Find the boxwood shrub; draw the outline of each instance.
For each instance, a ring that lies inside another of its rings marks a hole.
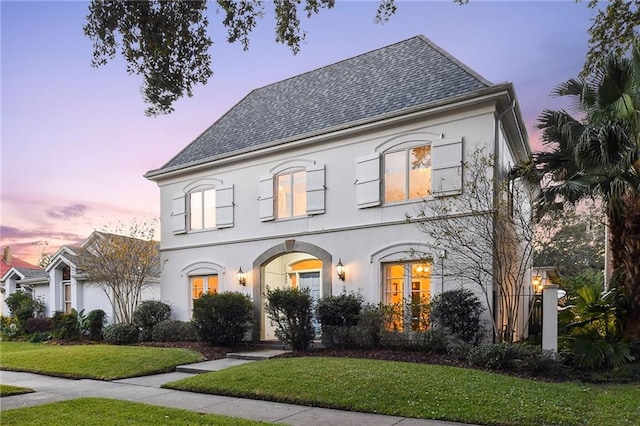
[[[106,326],[103,330],[103,336],[106,343],[117,345],[124,345],[138,342],[139,330],[136,325],[122,323],[120,324],[113,324]]]

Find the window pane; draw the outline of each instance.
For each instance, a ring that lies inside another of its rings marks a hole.
[[[402,201],[406,199],[406,151],[385,154],[384,158],[384,192],[385,202],[388,203]]]
[[[411,263],[411,329],[415,331],[427,329],[429,322],[429,310],[427,306],[430,296],[430,279],[432,266],[430,262],[422,263]]]
[[[431,186],[431,146],[424,146],[411,149],[409,159],[409,198],[411,199],[424,198],[430,194]]]
[[[202,205],[202,192],[194,192],[190,194],[190,229],[202,229],[203,225],[202,216],[203,218]]]
[[[402,302],[403,298],[404,278],[404,264],[390,264],[385,266],[385,304],[393,304]]]
[[[293,216],[301,216],[306,215],[306,171],[302,171],[293,173]]]
[[[195,299],[199,298],[203,293],[204,295],[204,278],[202,277],[192,277],[191,279],[192,291],[192,298]]]
[[[204,200],[204,228],[214,228],[216,225],[216,218],[215,214],[216,212],[215,189],[211,189],[203,192]]]
[[[291,196],[291,174],[285,174],[281,175],[278,175],[276,180],[277,190],[277,218],[283,218],[290,217],[292,213]]]
[[[207,292],[210,294],[214,294],[218,293],[218,277],[217,275],[207,276],[208,285],[207,286]]]

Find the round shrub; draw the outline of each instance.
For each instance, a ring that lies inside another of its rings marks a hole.
[[[176,320],[166,320],[160,322],[153,327],[152,332],[152,341],[157,342],[167,342],[190,341],[196,341],[198,337],[197,329],[193,323]]]
[[[454,290],[446,291],[435,297],[431,304],[431,321],[435,329],[439,328],[446,332],[454,341],[453,343],[463,343],[475,345],[481,341],[485,333],[480,317],[485,308],[480,300],[471,290],[462,288]]]
[[[193,302],[193,321],[197,329],[200,340],[213,345],[228,346],[234,346],[241,343],[253,320],[253,305],[249,296],[238,292],[225,292],[216,294],[204,294]]]
[[[357,324],[362,310],[363,298],[361,295],[352,293],[350,294],[344,293],[337,296],[330,296],[321,298],[318,302],[316,310],[318,320],[322,326],[353,326]]]
[[[114,324],[104,327],[103,332],[104,341],[109,344],[120,345],[130,344],[138,342],[139,331],[137,326],[130,324]]]
[[[171,309],[169,305],[160,301],[148,300],[140,303],[137,307],[133,314],[133,324],[140,328],[140,341],[147,341],[151,340],[152,329],[157,324],[162,321],[170,319],[171,313]]]

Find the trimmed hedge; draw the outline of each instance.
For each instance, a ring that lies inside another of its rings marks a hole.
[[[198,332],[196,326],[191,322],[187,322],[176,320],[166,320],[158,323],[153,327],[152,332],[151,340],[155,342],[169,342],[192,341],[198,340]]]
[[[212,345],[229,346],[239,345],[243,340],[253,321],[253,305],[249,296],[238,292],[225,292],[216,294],[204,294],[193,302],[193,322],[197,329],[200,340]]]
[[[139,330],[137,326],[130,324],[120,323],[122,324],[114,324],[106,326],[103,330],[103,336],[106,343],[117,345],[124,345],[138,342]]]

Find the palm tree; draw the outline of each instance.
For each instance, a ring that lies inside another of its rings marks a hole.
[[[627,297],[629,302],[624,324],[624,337],[640,340],[640,83],[640,40],[634,45],[630,59],[611,56],[605,59],[594,73],[589,76],[570,80],[557,87],[555,95],[571,97],[578,112],[576,118],[563,110],[557,111],[546,110],[540,115],[538,127],[543,130],[543,140],[546,150],[535,155],[532,166],[528,168],[528,177],[534,177],[542,187],[539,203],[542,212],[551,209],[561,209],[565,203],[574,204],[586,198],[597,197],[602,199],[608,216],[614,273],[614,283]]]

